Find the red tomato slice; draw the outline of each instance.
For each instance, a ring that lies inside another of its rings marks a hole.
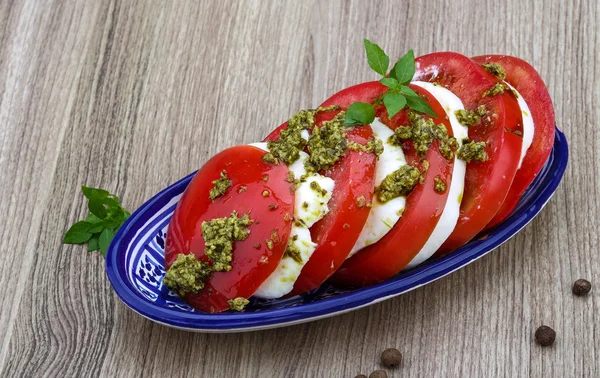
[[[447,161],[438,150],[438,141],[434,141],[424,158],[429,162],[429,168],[424,175],[424,182],[416,185],[412,192],[408,195],[403,215],[393,228],[379,241],[363,249],[346,261],[332,277],[333,282],[340,285],[353,287],[369,285],[383,281],[393,276],[403,269],[419,252],[425,244],[436,226],[442,213],[448,198],[448,190],[442,193],[434,191],[435,177],[439,177],[449,184],[452,178],[453,161]],[[439,117],[433,119],[436,124],[444,123],[449,135],[453,135],[451,126],[442,107],[431,94],[421,87],[409,85],[414,91],[427,97],[429,103]],[[394,129],[402,125],[408,125],[407,112],[403,111],[399,113],[390,121],[385,110],[380,107],[377,112],[382,122]],[[416,153],[409,142],[405,144],[404,151],[408,162],[423,171],[420,157]]]
[[[468,128],[470,140],[486,142],[487,162],[471,162],[467,164],[465,187],[459,219],[454,231],[440,249],[438,253],[447,253],[463,245],[483,229],[497,213],[505,199],[518,167],[522,140],[522,124],[520,109],[516,100],[510,92],[484,98],[482,94],[495,85],[499,80],[467,57],[457,53],[443,52],[421,56],[415,60],[417,71],[414,79],[439,83],[451,91],[461,99],[466,109],[474,110],[480,105],[485,105],[490,115],[482,124]]]
[[[185,297],[185,301],[195,308],[208,312],[217,312],[229,309],[227,301],[239,297],[249,298],[260,285],[276,268],[286,248],[292,225],[290,220],[284,220],[285,214],[293,215],[294,197],[286,180],[289,169],[284,165],[270,165],[263,162],[262,158],[265,152],[252,146],[236,146],[225,150],[211,158],[197,173],[185,191],[177,206],[168,230],[165,253],[165,264],[168,269],[180,253],[186,254],[193,253],[197,258],[209,261],[204,252],[205,246],[201,229],[202,222],[216,218],[227,217],[235,210],[240,215],[248,213],[255,222],[249,226],[250,233],[247,239],[234,242],[232,268],[229,272],[217,272],[213,274],[202,291],[197,294],[188,293]],[[233,184],[223,196],[210,201],[209,192],[213,186],[211,182],[217,179],[224,169]],[[272,248],[267,247],[267,240],[273,241]],[[269,191],[269,196],[262,196],[265,190]],[[272,232],[276,234],[277,238],[271,238]],[[268,175],[267,182],[262,179]]]
[[[507,75],[505,81],[512,85],[520,93],[530,109],[534,124],[535,131],[532,143],[527,152],[521,165],[516,174],[507,196],[499,211],[487,226],[489,228],[499,223],[513,211],[522,195],[543,167],[553,147],[555,133],[554,116],[554,110],[549,93],[542,79],[535,69],[528,63],[516,57],[497,55],[488,55],[471,58],[479,64],[492,63],[499,63],[505,70]]]
[[[333,194],[328,204],[330,211],[323,219],[315,224],[310,230],[313,241],[318,244],[316,249],[304,267],[295,283],[294,288],[288,296],[296,295],[318,287],[339,268],[346,258],[355,244],[366,221],[370,210],[367,206],[357,206],[360,197],[364,198],[364,204],[371,202],[373,194],[376,158],[374,154],[354,151],[349,150],[337,163],[323,174],[333,179],[335,183]],[[347,88],[337,93],[324,102],[321,106],[338,105],[343,108],[347,108],[351,103],[358,101],[371,102],[385,90],[384,86],[377,82],[362,84]],[[372,135],[372,129],[368,126],[353,127],[347,134],[347,139],[364,145]],[[334,117],[337,111],[318,115],[316,123],[319,124]],[[284,124],[268,136],[266,140],[279,138],[279,131],[287,125]]]

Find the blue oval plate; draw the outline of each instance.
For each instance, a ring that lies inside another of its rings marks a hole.
[[[557,129],[555,143],[547,163],[523,196],[518,206],[510,217],[487,233],[481,235],[452,253],[440,258],[430,260],[411,270],[402,273],[382,283],[356,290],[344,290],[326,283],[312,292],[284,300],[253,300],[243,312],[211,314],[196,311],[162,285],[162,278],[165,273],[163,261],[166,230],[177,203],[194,174],[189,175],[159,193],[138,209],[120,229],[109,248],[106,259],[106,270],[110,281],[117,294],[124,303],[140,315],[158,323],[186,330],[204,332],[240,332],[278,327],[316,320],[350,311],[391,298],[436,280],[478,259],[511,238],[539,213],[554,193],[563,176],[568,160],[568,147],[564,134]]]

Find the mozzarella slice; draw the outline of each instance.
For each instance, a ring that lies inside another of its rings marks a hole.
[[[530,109],[524,99],[516,89],[507,82],[504,82],[516,95],[519,106],[522,114],[523,126],[523,137],[522,146],[519,164],[519,168],[521,167],[522,163],[527,152],[532,143],[534,135],[534,124]]]
[[[406,199],[403,195],[383,203],[374,198],[371,209],[366,222],[356,243],[348,257],[353,255],[360,250],[378,241],[389,232],[400,218],[405,206]],[[377,118],[371,125],[373,131],[374,137],[382,141],[384,149],[376,163],[375,186],[379,186],[385,177],[407,164],[402,148],[388,143],[389,138],[394,132]]]
[[[450,235],[454,229],[458,220],[460,212],[460,207],[463,195],[466,170],[466,163],[462,160],[455,157],[452,174],[447,201],[437,224],[429,238],[421,250],[406,267],[405,269],[414,267],[420,264],[433,255]],[[428,82],[415,81],[411,83],[420,86],[426,90],[441,104],[444,109],[452,127],[453,135],[461,146],[463,139],[468,138],[468,129],[457,120],[455,113],[456,110],[464,109],[464,105],[460,99],[450,91],[442,86],[438,86]]]
[[[294,244],[299,250],[302,261],[298,262],[288,256],[284,256],[277,267],[255,292],[254,296],[267,299],[279,298],[289,293],[293,288],[295,282],[299,276],[302,269],[315,250],[317,245],[312,240],[309,229],[312,225],[324,217],[329,211],[328,204],[334,188],[334,182],[331,178],[316,174],[311,174],[296,188],[295,195],[294,220],[290,235]],[[306,173],[304,162],[309,156],[304,152],[300,152],[300,158],[288,167],[298,179]],[[255,143],[251,145],[268,152],[267,143]],[[312,182],[316,182],[324,191],[320,192],[309,187]],[[308,133],[302,137],[308,139]]]

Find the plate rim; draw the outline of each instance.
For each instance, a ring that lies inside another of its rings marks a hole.
[[[555,141],[551,154],[554,158],[552,166],[554,170],[546,185],[527,208],[511,215],[499,225],[495,227],[496,232],[471,242],[455,251],[428,264],[419,266],[407,272],[400,281],[392,279],[347,293],[342,294],[298,306],[255,312],[225,313],[211,314],[194,312],[188,313],[158,306],[141,297],[131,283],[121,274],[118,260],[120,248],[127,248],[138,232],[133,226],[140,222],[144,224],[173,198],[183,191],[196,172],[191,173],[159,192],[137,209],[115,235],[106,256],[106,273],[113,289],[124,304],[138,314],[157,323],[184,330],[209,333],[242,332],[287,326],[325,318],[351,311],[392,298],[437,280],[459,269],[484,256],[507,241],[535,218],[552,197],[561,181],[567,166],[569,154],[568,145],[564,133],[555,127]]]

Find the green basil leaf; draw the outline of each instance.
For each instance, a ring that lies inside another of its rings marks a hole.
[[[388,113],[389,118],[391,118],[395,115],[406,106],[407,102],[405,97],[399,94],[390,93],[385,95],[383,99],[384,104]]]
[[[414,51],[411,49],[403,56],[396,62],[390,73],[390,76],[397,80],[400,83],[404,85],[410,83],[413,78],[415,73]]]
[[[90,251],[94,251],[99,250],[99,237],[98,235],[94,235],[88,242],[88,245],[87,250]]]
[[[418,97],[419,95],[409,87],[407,86],[402,86],[399,91],[402,94],[406,96],[416,96]]]
[[[99,238],[99,247],[103,255],[106,256],[106,254],[111,242],[114,237],[114,232],[109,229],[104,229],[100,235]]]
[[[89,214],[85,219],[85,221],[89,223],[94,224],[102,223],[102,219],[101,219],[96,216],[92,214]]]
[[[98,218],[103,219],[107,217],[107,212],[101,199],[100,199],[92,198],[94,199],[89,199],[88,206],[89,211]]]
[[[382,75],[382,76],[386,76],[389,65],[389,57],[377,44],[373,43],[366,39],[364,39],[364,45],[366,53],[369,66],[376,72]]]
[[[437,114],[435,112],[427,102],[419,96],[405,96],[406,100],[409,107],[414,110],[437,118]]]
[[[82,191],[85,197],[89,199],[88,200],[105,198],[110,196],[109,192],[103,189],[82,186]]]
[[[365,103],[361,102],[355,102],[349,106],[346,112],[344,123],[349,126],[366,125],[371,123],[374,121],[375,115],[374,108],[372,104]]]
[[[71,226],[71,227],[66,233],[64,237],[62,242],[65,244],[79,244],[84,243],[90,239],[93,235],[88,231],[92,225],[90,223],[83,221],[79,221]]]
[[[380,80],[378,81],[382,84],[391,89],[399,90],[400,85],[396,79],[387,77]]]
[[[106,228],[104,224],[102,223],[98,223],[100,224],[93,224],[89,230],[87,231],[93,234],[98,233],[100,233],[105,228]]]

